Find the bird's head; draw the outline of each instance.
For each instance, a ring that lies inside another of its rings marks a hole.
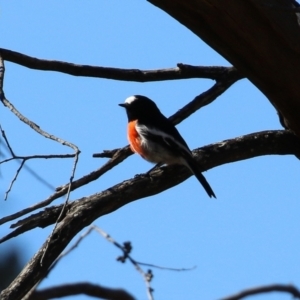
[[[139,95],[135,95],[127,98],[124,103],[118,105],[125,108],[126,110],[129,121],[135,120],[138,119],[138,120],[145,117],[151,116],[155,117],[156,114],[160,112],[158,108],[154,102],[148,98],[144,96]]]

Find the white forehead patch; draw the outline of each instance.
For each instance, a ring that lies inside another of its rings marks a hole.
[[[131,96],[129,97],[125,100],[125,103],[130,104],[137,99],[136,98],[135,96]]]

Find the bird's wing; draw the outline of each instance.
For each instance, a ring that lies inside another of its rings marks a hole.
[[[152,141],[163,145],[167,148],[169,148],[173,152],[177,152],[179,156],[181,156],[187,159],[190,159],[192,155],[186,143],[182,137],[174,126],[167,128],[168,130],[167,131],[165,126],[163,131],[156,127],[151,127],[143,125],[139,125],[139,127],[138,131],[148,139],[152,140]]]

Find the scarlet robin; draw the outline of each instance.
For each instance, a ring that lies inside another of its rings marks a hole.
[[[198,166],[187,144],[170,120],[162,114],[154,102],[145,96],[136,95],[126,98],[125,103],[119,104],[119,105],[125,108],[127,113],[128,119],[127,137],[132,151],[140,155],[141,157],[150,162],[160,164],[178,164],[185,165],[194,174],[210,197],[216,197],[212,189],[207,181],[200,171]]]

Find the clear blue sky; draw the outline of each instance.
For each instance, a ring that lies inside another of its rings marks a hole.
[[[294,156],[268,156],[221,166],[204,173],[219,199],[210,200],[194,177],[168,191],[130,204],[96,221],[96,225],[109,233],[119,242],[130,240],[133,244],[133,257],[140,261],[176,268],[198,267],[191,272],[174,272],[154,270],[153,286],[155,299],[217,299],[249,287],[274,283],[294,284],[300,286],[299,227],[300,163]],[[192,33],[168,15],[145,1],[19,1],[2,1],[0,5],[1,47],[41,58],[110,67],[150,69],[173,67],[178,63],[209,66],[216,65],[229,66],[230,64]],[[153,98],[166,116],[171,115],[215,82],[208,80],[189,80],[149,83],[122,82],[103,79],[73,77],[64,74],[32,70],[6,62],[5,89],[6,97],[25,115],[45,130],[77,145],[82,151],[76,175],[77,179],[104,164],[107,159],[94,159],[91,154],[127,145],[125,128],[127,120],[124,111],[117,105],[130,95],[141,94]],[[281,128],[275,110],[264,96],[248,80],[242,80],[209,106],[202,109],[180,124],[178,128],[192,149],[204,145],[258,131]],[[123,265],[114,261],[119,251],[94,232],[75,250],[59,264],[41,286],[84,281],[111,287],[122,287],[139,299],[147,299],[142,277],[127,263]],[[1,123],[16,153],[20,155],[62,153],[73,153],[69,149],[39,136],[22,124],[8,109],[1,107]],[[0,217],[10,214],[46,198],[52,191],[38,182],[23,169],[7,201],[0,200]],[[132,156],[95,182],[71,194],[72,200],[101,191],[121,181],[148,170],[152,166],[137,156]],[[68,182],[73,162],[69,160],[32,160],[28,165],[55,187]],[[25,263],[39,249],[52,228],[35,230],[0,246],[0,251],[6,251],[11,244],[21,247]],[[17,168],[17,163],[12,162],[1,167],[1,194],[3,195]],[[256,297],[255,299],[291,299],[285,295],[273,294],[266,297]],[[0,227],[1,236],[8,232],[8,224]],[[90,299],[79,295],[78,300]],[[62,198],[54,203],[62,203]]]

